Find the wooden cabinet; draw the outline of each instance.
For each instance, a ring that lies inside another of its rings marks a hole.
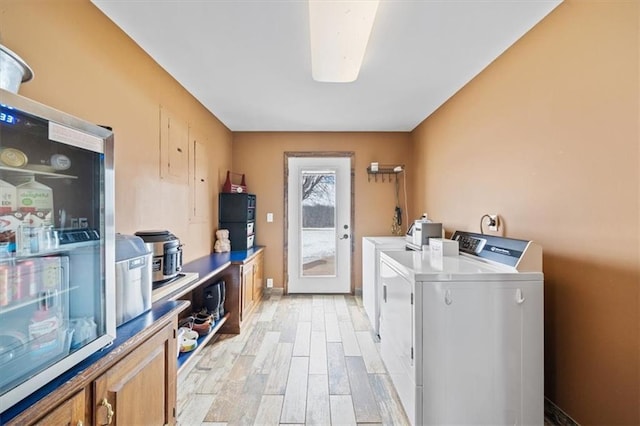
[[[263,268],[264,270],[263,252],[259,252],[254,259],[253,276],[252,282],[253,292],[253,298],[254,302],[260,301],[262,298],[264,286],[264,277]]]
[[[169,302],[118,328],[118,336],[111,347],[105,348],[106,354],[88,366],[79,366],[77,372],[61,381],[54,389],[41,398],[32,402],[29,407],[7,421],[0,417],[0,423],[7,426],[52,425],[80,426],[85,425],[174,425],[176,409],[177,316],[188,306],[187,302]]]
[[[85,403],[85,391],[81,390],[48,414],[36,422],[35,425],[40,426],[59,425],[80,426],[87,424],[85,414],[86,410]]]
[[[225,270],[224,277],[227,287],[227,297],[225,305],[230,315],[228,319],[220,331],[226,334],[240,334],[242,323],[246,321],[262,298],[264,282],[263,274],[264,266],[264,247],[257,247],[241,253],[237,252],[232,252],[230,266]]]
[[[148,424],[163,425],[175,423],[176,380],[176,369],[177,345],[174,335],[174,325],[168,324],[159,332],[93,382],[94,394],[93,402],[94,416],[93,424],[128,425]]]
[[[253,284],[254,282],[254,262],[252,261],[241,266],[242,272],[242,283],[241,281],[242,295],[241,320],[246,320],[246,318],[253,308],[254,302]]]
[[[263,277],[263,252],[259,251],[255,255],[248,259],[241,265],[242,271],[242,301],[243,299],[241,317],[242,321],[246,321],[246,320],[262,297]]]

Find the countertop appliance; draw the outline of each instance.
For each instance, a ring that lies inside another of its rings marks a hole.
[[[404,237],[384,236],[372,236],[370,237],[363,237],[362,242],[362,298],[365,311],[376,335],[379,335],[379,318],[380,296],[381,289],[379,273],[380,255],[381,251],[398,250],[402,251],[406,250]]]
[[[424,251],[382,251],[380,270],[383,296],[380,303],[381,356],[408,416],[414,425],[469,424],[511,425],[516,424],[543,424],[544,412],[543,381],[543,293],[542,248],[534,242],[461,232],[456,232],[451,239],[458,241],[461,255],[443,256],[435,262],[427,247]]]
[[[418,219],[411,225],[406,235],[406,247],[413,250],[422,250],[424,246],[429,245],[429,238],[443,238],[443,228],[442,223],[438,223],[432,222],[426,219]]]
[[[116,335],[114,217],[113,132],[5,90],[0,90],[0,154],[0,179],[2,183],[2,207],[0,211],[0,322],[0,344],[0,414],[113,341]],[[46,165],[52,157],[66,159],[64,170]]]
[[[153,285],[162,284],[177,277],[182,268],[182,246],[179,239],[167,230],[147,230],[135,232],[135,235],[141,237],[149,249],[153,253],[152,266],[152,279]]]
[[[152,301],[152,253],[141,238],[136,236],[117,234],[115,247],[116,267],[116,322],[118,326],[130,320],[151,309]]]

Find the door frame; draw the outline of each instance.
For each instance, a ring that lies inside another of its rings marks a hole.
[[[351,209],[350,210],[350,229],[351,233],[350,250],[350,273],[349,282],[350,294],[353,295],[355,290],[354,284],[355,278],[354,264],[355,242],[355,223],[354,219],[355,215],[355,152],[351,151],[311,151],[307,152],[289,151],[284,151],[284,163],[283,167],[284,175],[284,209],[283,232],[283,260],[284,294],[288,294],[289,275],[288,272],[288,229],[289,225],[288,208],[288,197],[289,177],[288,164],[289,158],[296,157],[316,158],[335,157],[348,157],[350,160],[350,175],[351,179],[350,198]]]

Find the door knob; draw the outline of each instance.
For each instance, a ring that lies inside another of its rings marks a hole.
[[[344,240],[342,239],[348,239],[349,237],[349,235],[347,234],[343,234],[343,236],[338,239]]]

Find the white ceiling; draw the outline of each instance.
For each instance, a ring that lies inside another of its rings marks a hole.
[[[232,131],[410,131],[434,111],[558,5],[562,0],[381,0],[359,77],[354,83],[321,83],[312,81],[308,29],[308,3],[303,0],[91,0],[96,5],[158,63]]]

